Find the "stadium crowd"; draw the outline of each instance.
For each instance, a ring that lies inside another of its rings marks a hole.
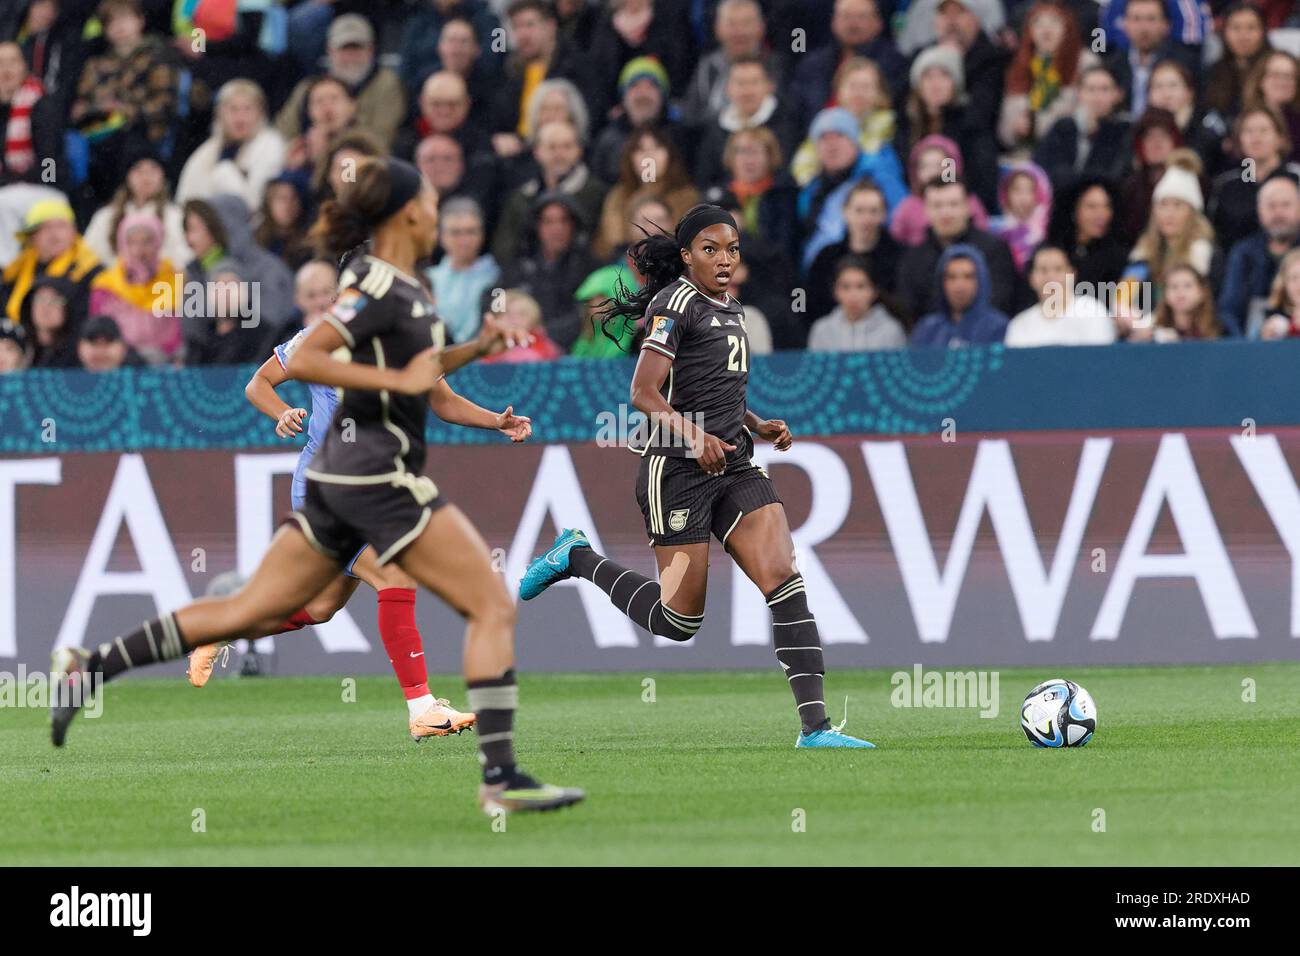
[[[595,305],[638,279],[625,251],[646,230],[667,229],[700,200],[730,208],[741,228],[744,262],[730,285],[745,307],[751,349],[861,350],[999,342],[1017,346],[1300,336],[1300,9],[1292,0],[535,0],[8,0],[0,14],[0,369],[253,362],[330,305],[336,265],[314,257],[309,226],[361,157],[393,155],[413,161],[440,192],[440,251],[423,271],[454,341],[474,336],[487,309],[533,331],[533,345],[498,356],[504,362],[626,355],[635,336],[607,336],[590,321]]]

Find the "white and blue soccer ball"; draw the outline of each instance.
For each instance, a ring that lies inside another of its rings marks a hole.
[[[1090,694],[1079,685],[1069,680],[1056,678],[1040,683],[1025,698],[1021,711],[1021,726],[1028,740],[1036,746],[1048,748],[1075,747],[1086,745],[1094,736],[1097,724],[1096,706]]]

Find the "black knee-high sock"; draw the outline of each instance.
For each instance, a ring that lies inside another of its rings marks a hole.
[[[128,669],[181,657],[189,650],[183,640],[174,614],[166,614],[159,618],[146,622],[136,631],[101,644],[91,655],[86,667],[90,672],[101,674],[104,680],[108,680]]]
[[[701,627],[704,615],[684,615],[664,606],[661,600],[661,589],[659,583],[634,571],[627,569],[587,548],[575,548],[570,552],[569,567],[573,573],[592,582],[608,594],[612,603],[635,623],[652,633],[679,642],[690,640]]]
[[[796,573],[765,596],[773,618],[773,638],[776,655],[784,671],[796,701],[804,732],[822,729],[828,725],[824,696],[824,663],[819,635],[814,617],[809,609],[802,575]]]
[[[518,699],[518,690],[515,671],[511,667],[499,678],[468,682],[468,705],[477,716],[476,725],[484,782],[497,783],[509,778],[515,770],[515,757],[513,749],[513,721]]]

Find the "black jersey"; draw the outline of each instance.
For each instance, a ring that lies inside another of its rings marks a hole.
[[[709,434],[738,447],[728,457],[748,454],[743,441],[747,394],[749,347],[742,306],[730,296],[724,301],[709,297],[684,277],[662,289],[651,301],[646,311],[644,349],[651,349],[673,360],[661,393],[670,406]],[[643,453],[685,457],[690,453],[679,434],[650,423],[647,437],[635,447]]]
[[[354,260],[340,277],[340,295],[324,319],[340,333],[350,354],[350,361],[385,368],[402,368],[416,355],[432,346],[442,347],[446,332],[427,293],[417,280],[380,259],[368,255]],[[323,443],[307,472],[308,478],[325,481],[348,476],[390,477],[402,473],[419,473],[424,466],[427,396],[398,394],[387,391],[341,390],[338,406]]]

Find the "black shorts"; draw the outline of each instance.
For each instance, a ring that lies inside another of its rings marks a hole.
[[[766,505],[781,502],[767,473],[746,456],[732,460],[722,475],[708,475],[695,458],[672,457],[647,453],[642,459],[636,486],[637,499],[642,511],[651,545],[680,545],[707,542],[711,533],[725,546],[728,537],[743,515]]]
[[[300,529],[315,548],[341,565],[348,565],[365,545],[373,546],[380,566],[394,558],[425,529],[434,511],[448,503],[428,477],[408,475],[396,481],[385,479],[382,483],[342,484],[308,478],[305,498],[300,509],[290,514],[284,521]]]

